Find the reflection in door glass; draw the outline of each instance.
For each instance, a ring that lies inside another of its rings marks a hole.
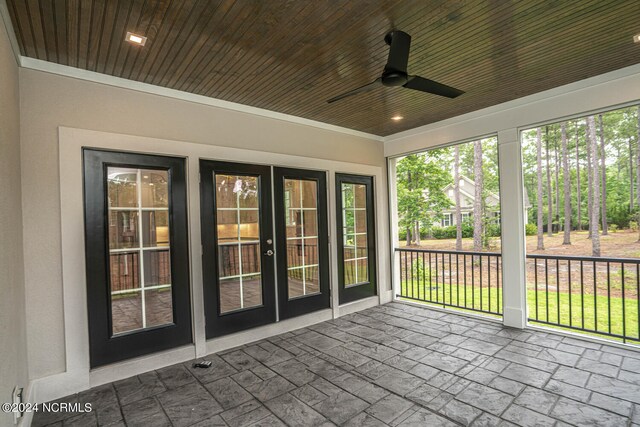
[[[344,260],[344,282],[346,287],[353,286],[369,282],[368,269],[367,230],[368,225],[366,219],[366,186],[361,184],[342,183],[342,209]]]
[[[224,313],[263,305],[261,266],[260,241],[260,215],[258,202],[259,184],[258,177],[216,174],[215,178],[216,190],[216,211],[218,258],[220,313]]]
[[[284,179],[287,252],[287,267],[288,297],[291,299],[320,293],[319,283],[318,238],[317,182],[312,180],[290,179]]]
[[[169,233],[169,178],[166,170],[158,170],[110,167],[107,170],[109,222],[108,240],[110,253],[110,289],[112,334],[118,334],[173,323],[173,311]]]

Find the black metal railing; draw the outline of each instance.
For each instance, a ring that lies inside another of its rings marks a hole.
[[[640,308],[640,259],[568,256],[529,254],[527,258],[527,292],[529,307],[529,320],[543,324],[564,327],[627,341],[640,342],[640,318],[638,314]]]
[[[474,252],[397,248],[396,251],[399,255],[401,284],[399,297],[441,305],[445,307],[453,307],[497,315],[502,315],[501,254],[492,252]]]
[[[529,254],[527,258],[527,296],[529,321],[555,327],[567,328],[629,342],[640,343],[640,259],[567,256]],[[396,248],[400,270],[400,292],[397,297],[451,307],[498,315],[502,315],[502,303],[501,254],[494,252],[478,252],[433,250],[414,248]]]

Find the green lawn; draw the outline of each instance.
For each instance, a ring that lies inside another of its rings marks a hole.
[[[594,301],[594,295],[585,295],[583,299],[580,294],[572,294],[570,298],[567,292],[538,291],[536,305],[536,290],[528,289],[527,294],[530,319],[553,323],[557,329],[558,322],[565,329],[570,326],[589,330],[596,331],[596,310],[597,312],[597,331],[628,337],[638,341],[638,300],[627,298],[623,311],[622,298],[616,297],[597,296],[597,301]],[[481,291],[477,286],[473,290],[471,286],[441,285],[436,289],[435,284],[430,290],[427,283],[415,281],[414,284],[403,282],[401,292],[402,296],[425,301],[432,304],[439,305],[443,303],[470,309],[502,313],[502,293],[501,289],[483,287]],[[602,336],[601,334],[576,331],[590,335]],[[620,341],[622,339],[611,338]],[[560,310],[558,315],[558,306]]]

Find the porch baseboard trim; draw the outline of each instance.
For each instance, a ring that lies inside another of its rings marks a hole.
[[[206,343],[206,353],[211,354],[233,348],[253,342],[281,334],[313,325],[333,318],[331,309],[325,309],[319,311],[259,327],[209,340]]]
[[[52,375],[34,380],[30,383],[33,390],[32,397],[34,403],[43,403],[61,398],[90,388],[89,377],[88,373],[84,373],[68,371],[61,373]]]
[[[132,359],[98,368],[90,371],[90,387],[94,387],[127,378],[157,369],[194,359],[196,358],[195,345],[189,345],[166,351]]]
[[[350,314],[369,308],[373,307],[380,304],[381,297],[377,296],[370,297],[355,301],[345,304],[339,306],[337,311],[338,311],[337,317],[341,317]]]

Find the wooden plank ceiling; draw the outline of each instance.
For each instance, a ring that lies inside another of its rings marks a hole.
[[[214,0],[7,0],[22,55],[324,122],[383,136],[500,103],[640,62],[640,44],[633,44],[632,36],[640,31],[640,1],[636,0],[485,0],[395,0]],[[380,77],[389,50],[382,37],[391,29],[402,29],[413,37],[408,71],[461,89],[468,92],[454,100],[401,88],[381,88],[328,105],[326,99]],[[148,37],[145,47],[134,46],[124,41],[127,30]],[[395,123],[390,117],[400,114],[405,119]]]

